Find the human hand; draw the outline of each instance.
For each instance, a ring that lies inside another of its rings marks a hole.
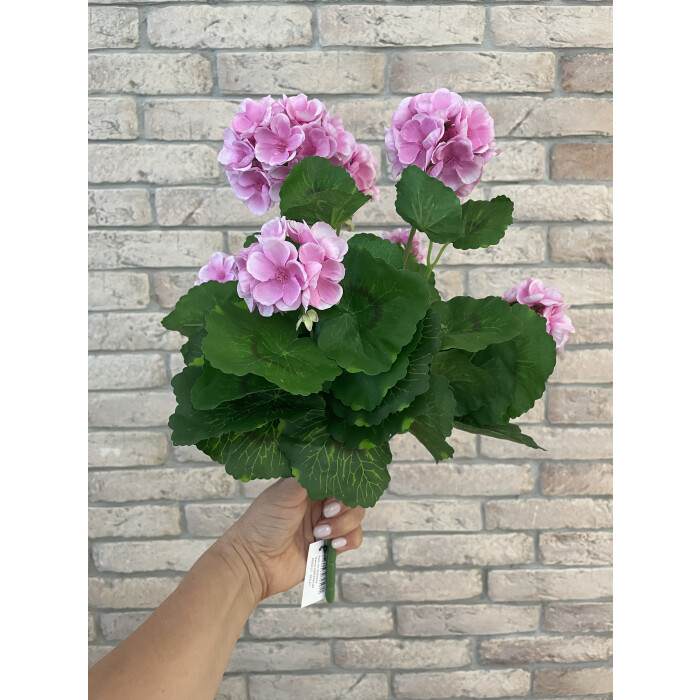
[[[310,500],[305,489],[293,477],[278,481],[259,495],[243,515],[219,540],[223,553],[232,549],[248,568],[252,588],[257,601],[293,587],[304,579],[308,547],[315,540],[333,538],[332,545],[339,553],[358,548],[362,541],[361,523],[365,513],[362,507],[348,508],[332,497],[319,502]]]

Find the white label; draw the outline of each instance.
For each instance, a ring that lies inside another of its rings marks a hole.
[[[301,606],[302,608],[325,599],[326,589],[326,543],[323,539],[310,544],[308,552],[304,584]]]

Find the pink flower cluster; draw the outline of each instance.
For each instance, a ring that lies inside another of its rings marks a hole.
[[[427,259],[427,246],[421,237],[424,235],[416,230],[412,243],[410,252],[420,264],[425,264]],[[400,244],[405,247],[408,241],[410,234],[410,230],[406,228],[397,228],[390,232],[386,231],[382,233],[382,238],[390,240],[393,243]]]
[[[386,129],[385,141],[388,159],[392,169],[392,175],[395,179],[408,165],[415,165],[454,190],[458,197],[467,197],[481,179],[484,165],[501,152],[494,145],[494,122],[483,104],[477,101],[464,101],[459,95],[441,87],[433,93],[423,93],[403,100],[392,117],[391,127]]]
[[[233,192],[255,214],[264,214],[279,198],[280,189],[292,166],[307,156],[318,156],[329,159],[333,164],[344,167],[353,177],[359,190],[374,197],[379,193],[375,187],[377,163],[367,146],[356,143],[354,136],[345,130],[340,115],[330,117],[324,104],[316,99],[309,100],[305,94],[273,100],[271,96],[264,97],[259,101],[244,99],[233,119],[231,127],[223,132],[224,145],[217,159],[223,164]]]
[[[305,223],[294,222],[278,217],[263,225],[257,241],[245,248],[236,257],[214,252],[209,264],[201,269],[196,285],[211,280],[225,281],[238,280],[238,295],[245,300],[252,313],[256,307],[262,316],[269,316],[274,312],[293,311],[302,306],[306,312],[310,306],[320,310],[329,308],[339,302],[343,291],[339,283],[346,276],[342,261],[348,249],[348,243],[336,233],[330,225],[320,222],[310,227]]]
[[[528,306],[546,319],[546,331],[555,339],[557,352],[561,352],[568,339],[570,333],[575,333],[571,320],[565,312],[570,308],[570,304],[565,304],[562,293],[555,287],[551,286],[545,287],[540,279],[526,278],[517,285],[507,290],[503,295],[503,299],[511,304],[518,303]]]

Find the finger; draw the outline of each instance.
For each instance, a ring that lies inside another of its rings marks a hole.
[[[343,536],[354,530],[360,525],[365,514],[365,509],[362,507],[350,508],[331,518],[322,518],[316,525],[313,531],[314,536],[318,539]]]
[[[341,502],[334,498],[324,499],[323,506],[323,516],[327,518],[333,517],[349,509],[348,507]]]
[[[331,543],[331,544],[337,553],[341,553],[359,548],[363,540],[363,535],[362,528],[359,527],[354,530],[341,537],[334,538]]]

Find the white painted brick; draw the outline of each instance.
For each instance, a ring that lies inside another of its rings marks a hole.
[[[143,611],[119,612],[106,612],[101,615],[101,630],[105,639],[109,641],[122,641],[139,627],[152,614],[151,610]]]
[[[283,697],[287,700],[328,700],[330,687],[336,697],[351,700],[382,700],[388,697],[388,685],[386,675],[366,673],[358,674],[335,673],[333,674],[283,675],[250,675],[249,680],[249,696],[251,700],[266,700]]]
[[[583,226],[552,226],[549,231],[550,259],[554,262],[564,262],[568,263],[585,262],[612,264],[612,227],[607,225],[585,225]]]
[[[370,531],[391,531],[395,532],[410,531],[472,531],[481,529],[481,514],[478,502],[443,499],[399,500],[383,498],[373,508],[368,509],[363,524],[363,529]]]
[[[608,660],[612,655],[612,639],[596,636],[584,636],[576,637],[552,636],[550,637],[530,637],[484,640],[479,643],[479,656],[481,663],[489,664],[522,665],[536,663],[581,663]]]
[[[161,540],[96,543],[92,547],[93,560],[98,571],[128,573],[141,572],[174,571],[187,572],[201,555],[213,544],[214,540]]]
[[[612,564],[613,547],[612,532],[561,532],[559,533],[541,533],[539,540],[539,550],[542,563],[546,565],[561,565],[570,566],[575,565],[584,566],[591,565]]]
[[[183,296],[193,285],[197,277],[196,271],[180,272],[161,271],[157,272],[153,275],[154,289],[154,297],[159,306],[165,309],[173,308],[181,296]]]
[[[88,385],[90,390],[114,390],[158,387],[168,385],[164,358],[156,354],[130,354],[121,354],[91,355],[88,359]]]
[[[238,107],[238,101],[216,99],[160,99],[156,100],[147,100],[144,104],[145,138],[156,140],[195,141],[203,140],[220,141],[225,128],[230,128],[232,119],[236,114]]]
[[[130,189],[104,189],[88,191],[88,226],[139,226],[151,224],[152,220],[149,192],[145,189],[128,188]]]
[[[567,311],[577,332],[569,336],[567,347],[591,343],[611,343],[613,331],[613,316],[612,309],[582,309],[572,308]]]
[[[394,675],[393,689],[396,698],[427,699],[457,697],[493,697],[522,696],[530,691],[530,672],[523,669],[510,669],[508,670],[478,670],[423,673],[398,673]]]
[[[611,632],[613,624],[612,613],[613,603],[592,603],[553,603],[544,606],[543,630],[549,632],[558,632],[568,634],[574,634],[594,632]]]
[[[536,669],[533,684],[534,691],[537,695],[554,694],[567,696],[578,695],[599,695],[613,692],[613,669],[609,667],[592,668],[544,669]]]
[[[178,506],[168,506],[146,505],[147,506],[92,507],[88,508],[88,529],[90,538],[113,537],[150,537],[166,535],[177,535],[181,533],[180,520],[180,512]]]
[[[162,465],[167,458],[168,442],[166,435],[161,433],[121,431],[120,432],[94,431],[88,435],[88,457],[89,465],[93,467],[121,467]]]
[[[611,464],[597,464],[593,463],[568,465],[550,464],[542,465],[540,471],[540,487],[543,495],[612,495],[613,481],[613,469]]]
[[[180,348],[184,341],[183,337],[178,333],[166,330],[162,325],[163,313],[131,312],[116,313],[92,313],[88,319],[88,326],[89,350],[175,350]]]
[[[471,266],[536,264],[544,261],[546,245],[545,240],[546,236],[544,227],[529,225],[512,225],[506,231],[505,235],[498,244],[484,248],[465,250],[459,250],[450,245],[444,252],[440,260],[440,265],[464,265]],[[494,190],[494,196],[498,193]]]
[[[150,304],[150,292],[148,275],[143,273],[117,272],[91,272],[88,277],[88,295],[89,309],[99,311],[124,309],[129,310],[144,309]]]
[[[596,424],[612,424],[612,388],[596,387],[581,387],[551,386],[548,391],[548,418],[551,423],[576,424],[583,424],[587,423]]]
[[[134,8],[101,8],[89,7],[88,34],[88,49],[95,49],[134,48],[139,45],[139,27],[138,10]]]
[[[106,428],[121,427],[127,428],[140,427],[166,427],[169,417],[174,411],[177,404],[173,392],[123,392],[109,393],[91,392],[89,399],[88,423],[90,427]]]
[[[612,98],[555,98],[535,102],[520,121],[509,131],[507,135],[518,137],[598,136],[609,136],[612,132]]]
[[[572,528],[608,528],[612,526],[612,504],[611,500],[586,498],[568,499],[564,498],[556,499],[529,498],[516,500],[510,499],[496,500],[487,502],[485,507],[486,529],[509,529],[526,530]]]
[[[236,503],[212,504],[186,504],[185,511],[188,533],[197,536],[213,536],[217,537],[227,530],[234,522],[240,518],[248,507],[250,503]],[[227,482],[235,485],[236,481],[226,474]],[[219,466],[215,468],[225,474],[223,467]]]
[[[608,428],[590,427],[586,428],[527,426],[526,432],[546,451],[538,453],[539,459],[604,460],[612,458],[612,430]],[[486,457],[501,459],[520,458],[531,459],[533,455],[532,449],[509,441],[481,436],[481,454]]]
[[[214,700],[238,700],[247,697],[247,685],[246,678],[242,676],[224,676],[218,690]]]
[[[564,353],[561,357],[562,361],[558,361],[554,371],[549,379],[553,383],[612,383],[612,365],[613,361],[612,350],[606,349],[576,349]]]
[[[606,598],[612,596],[612,569],[586,569],[551,570],[493,570],[488,573],[488,587],[490,598],[495,601],[520,601],[584,599]]]
[[[524,140],[498,140],[497,147],[502,151],[500,155],[493,159],[484,167],[483,176],[483,182],[520,182],[526,180],[542,180],[545,176],[545,145],[536,142]]]
[[[433,459],[427,449],[410,433],[396,435],[390,442],[390,447],[395,461],[425,461]],[[459,430],[454,430],[452,435],[446,441],[454,448],[454,459],[476,456],[476,436]]]
[[[338,555],[337,566],[339,570],[344,569],[364,567],[375,567],[386,563],[388,558],[388,544],[387,537],[382,535],[364,535],[362,544],[358,549],[347,551]]]
[[[391,117],[396,109],[400,100],[395,97],[386,98],[378,96],[369,98],[343,98],[324,100],[328,110],[332,115],[341,114],[345,130],[349,131],[359,140],[366,139],[384,141],[385,135],[385,128],[390,125]]]
[[[226,668],[226,672],[264,672],[297,671],[303,669],[323,669],[331,666],[331,647],[329,642],[325,641],[254,642],[239,641],[236,645]]]
[[[442,299],[446,300],[458,296],[462,296],[466,294],[466,276],[463,269],[456,269],[439,266],[435,270],[435,286]]]
[[[514,203],[514,218],[515,222],[534,221],[609,221],[612,217],[612,188],[601,185],[506,185],[498,187],[497,194],[509,197]]]
[[[432,640],[374,639],[358,639],[354,640],[339,640],[334,643],[336,664],[342,668],[359,669],[406,669],[455,667],[469,665],[472,659],[472,648],[469,640]]]
[[[138,122],[136,101],[132,98],[89,98],[88,103],[88,138],[94,140],[126,140],[138,138]]]

